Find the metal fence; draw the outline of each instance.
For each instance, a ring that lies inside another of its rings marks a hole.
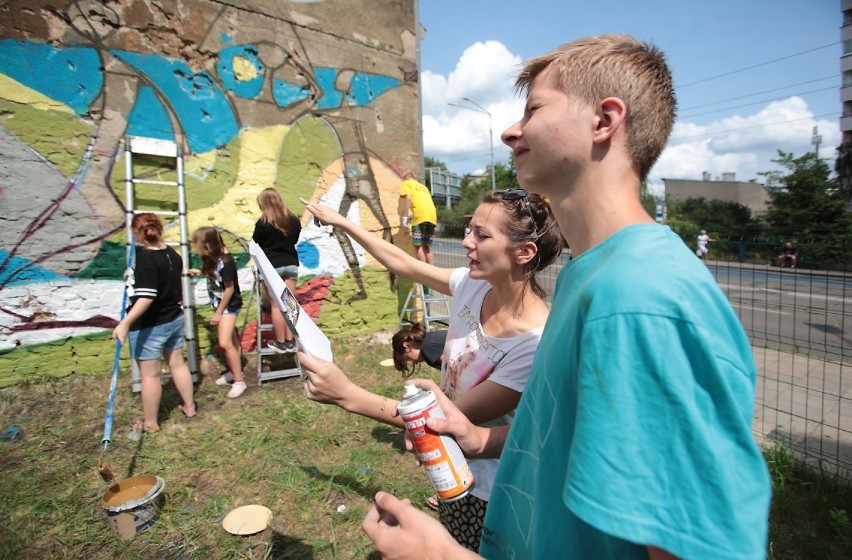
[[[730,261],[714,260],[712,246],[709,267],[740,318],[751,340],[758,373],[753,431],[757,439],[764,445],[783,444],[795,455],[829,473],[847,477],[852,476],[852,334],[845,329],[852,329],[852,273],[802,268],[783,269],[772,263],[768,249],[754,263],[736,253]],[[466,256],[459,239],[435,239],[433,246],[436,265],[449,267],[466,266]],[[549,296],[553,293],[558,272],[571,257],[567,251],[556,264],[536,277]]]

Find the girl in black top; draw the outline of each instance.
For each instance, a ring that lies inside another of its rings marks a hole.
[[[252,238],[258,244],[290,290],[294,295],[298,278],[299,259],[296,247],[301,231],[301,222],[287,207],[278,191],[273,188],[266,188],[257,196],[257,202],[261,212],[261,217],[256,223]],[[280,353],[296,352],[295,339],[277,305],[272,304],[270,313],[273,325],[274,340],[269,341],[268,347]]]
[[[447,335],[447,330],[427,331],[421,323],[415,323],[411,326],[403,328],[396,332],[392,338],[393,358],[395,368],[407,378],[418,370],[417,364],[424,362],[432,368],[441,369],[443,353]]]
[[[137,250],[135,266],[132,272],[128,289],[131,305],[125,317],[114,329],[112,337],[123,343],[129,333],[131,357],[137,361],[141,377],[141,392],[143,408],[142,429],[147,432],[159,431],[158,413],[162,392],[160,376],[162,370],[161,359],[165,357],[175,386],[183,402],[179,407],[186,417],[195,417],[194,390],[191,375],[183,357],[184,323],[181,282],[183,267],[182,259],[176,252],[165,244],[162,238],[163,226],[158,216],[152,213],[144,213],[134,216],[131,226],[134,237],[143,246]]]
[[[189,275],[204,274],[207,278],[207,286],[211,305],[215,310],[209,324],[217,327],[218,344],[224,353],[226,362],[232,376],[233,384],[226,396],[230,398],[236,398],[242,395],[247,387],[241,370],[241,346],[236,327],[236,323],[242,307],[242,298],[238,280],[236,264],[233,257],[225,245],[220,233],[212,226],[198,228],[192,235],[192,242],[201,257],[202,269],[189,269]],[[230,376],[226,373],[216,380],[216,385],[227,385]]]

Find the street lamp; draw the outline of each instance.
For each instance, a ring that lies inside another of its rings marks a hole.
[[[464,97],[461,99],[475,106],[475,107],[453,103],[448,103],[448,105],[483,113],[487,115],[489,119],[489,134],[490,156],[491,186],[491,190],[496,190],[496,181],[493,150],[493,141],[492,116],[490,112],[480,105],[468,97]]]

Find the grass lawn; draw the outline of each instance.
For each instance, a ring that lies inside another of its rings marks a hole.
[[[142,416],[139,396],[130,392],[130,371],[120,373],[113,433],[104,461],[119,480],[141,474],[159,475],[166,481],[166,498],[161,517],[150,530],[129,541],[119,540],[108,526],[101,500],[108,486],[96,472],[110,383],[109,372],[100,377],[73,376],[0,389],[0,432],[14,425],[21,431],[18,439],[0,442],[0,558],[171,558],[175,559],[258,558],[370,558],[372,544],[359,527],[377,489],[388,490],[422,505],[430,494],[430,481],[404,449],[402,431],[305,399],[299,378],[268,381],[257,388],[255,369],[248,369],[249,390],[240,399],[226,399],[226,389],[212,383],[218,372],[212,370],[195,389],[199,418],[187,421],[176,407],[180,400],[171,384],[164,385],[160,432],[134,442],[129,436],[133,420]],[[363,337],[332,341],[338,363],[359,385],[388,396],[401,396],[403,380],[396,370],[378,364],[390,355],[389,334],[382,338]],[[251,536],[231,536],[220,525],[229,510],[247,504],[262,504],[274,512],[269,529]]]
[[[359,526],[378,488],[409,497],[424,509],[431,483],[403,447],[401,431],[305,399],[299,378],[270,381],[257,388],[253,369],[248,369],[249,390],[241,399],[225,399],[226,389],[212,384],[218,372],[212,368],[196,388],[199,417],[188,422],[177,409],[177,392],[167,383],[161,409],[161,432],[135,441],[128,437],[133,420],[141,416],[140,396],[130,393],[130,372],[121,372],[112,442],[103,459],[119,480],[138,474],[156,474],[166,481],[166,497],[162,514],[151,530],[128,541],[119,540],[107,525],[101,500],[108,486],[96,472],[110,381],[109,372],[100,377],[76,376],[22,384],[0,390],[0,431],[14,426],[20,430],[19,438],[0,442],[0,558],[145,558],[194,559],[246,558],[341,559],[378,557]],[[794,462],[782,448],[766,453],[775,483],[768,557],[772,559],[852,559],[852,488],[845,482],[822,476]],[[337,362],[359,385],[388,396],[399,397],[403,382],[396,370],[378,365],[390,356],[389,333],[333,340]],[[251,536],[235,537],[222,530],[221,521],[233,507],[259,503],[273,510],[270,528]],[[424,367],[421,374],[434,376],[438,373]]]

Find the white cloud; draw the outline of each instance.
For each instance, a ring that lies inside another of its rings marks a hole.
[[[709,172],[713,178],[727,172],[734,172],[739,180],[763,179],[757,173],[777,169],[772,160],[777,158],[778,150],[800,155],[814,148],[811,142],[813,127],[817,126],[822,138],[820,153],[822,158],[832,158],[834,148],[840,143],[841,137],[836,121],[814,120],[812,112],[802,98],[794,96],[785,100],[772,102],[752,115],[731,115],[705,125],[679,121],[675,126],[670,142],[651,174],[652,180],[657,181],[662,178],[700,179],[704,171]]]
[[[649,180],[650,185],[661,185],[661,178],[700,179],[706,170],[713,178],[732,171],[739,180],[762,179],[756,173],[777,169],[773,162],[779,149],[799,156],[812,148],[811,139],[813,127],[817,126],[822,138],[820,156],[831,159],[842,138],[835,120],[815,120],[813,112],[802,97],[793,96],[785,100],[772,102],[753,113],[728,115],[711,122],[700,124],[687,118],[677,122],[668,146],[652,171]],[[454,69],[446,76],[426,71],[422,74],[424,147],[426,154],[445,161],[451,170],[461,173],[483,170],[489,161],[488,118],[484,113],[448,106],[448,103],[466,104],[461,98],[472,98],[492,114],[494,161],[502,164],[509,160],[509,151],[500,141],[500,133],[522,115],[523,101],[515,96],[513,89],[514,76],[522,59],[496,40],[474,43],[464,51]]]
[[[486,107],[512,96],[512,77],[517,70],[521,61],[520,57],[509,52],[503,44],[497,41],[476,42],[463,52],[453,71],[447,76],[424,71],[422,75],[423,105],[424,113],[434,113],[445,109],[448,103],[459,103],[463,97],[469,97]]]
[[[521,117],[524,102],[516,97],[513,90],[513,77],[521,61],[519,56],[511,54],[501,42],[487,41],[473,44],[465,50],[452,72],[447,76],[424,71],[422,75],[424,147],[426,154],[445,161],[450,169],[462,173],[483,171],[490,160],[489,123],[492,129],[495,163],[508,162],[509,150],[500,142],[500,135],[504,129]],[[492,115],[490,119],[474,105],[462,100],[466,97],[472,99]],[[450,102],[471,108],[450,107]]]

